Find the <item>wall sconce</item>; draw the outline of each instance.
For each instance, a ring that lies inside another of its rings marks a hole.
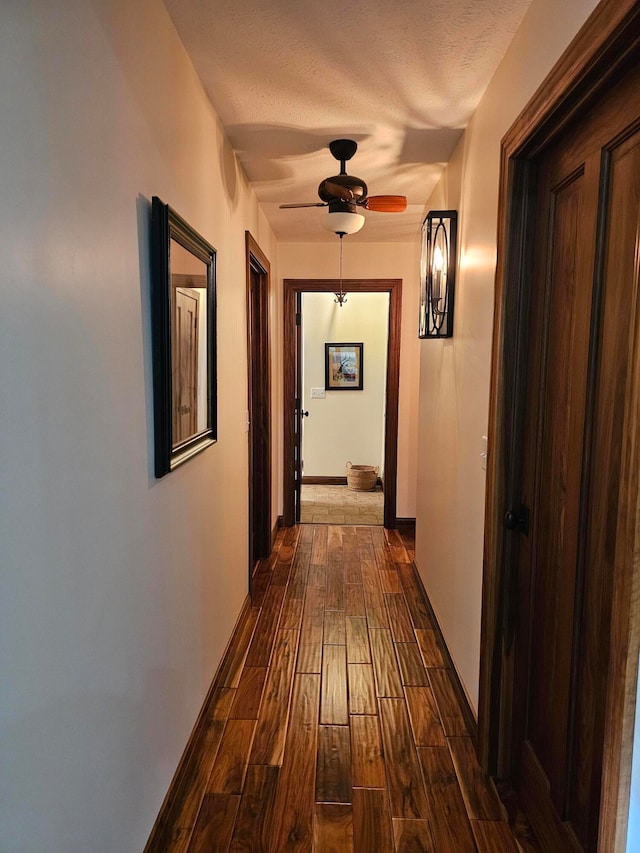
[[[452,337],[453,331],[455,283],[457,248],[457,211],[450,210],[428,212],[423,224],[420,278],[420,295],[419,338],[443,338]]]

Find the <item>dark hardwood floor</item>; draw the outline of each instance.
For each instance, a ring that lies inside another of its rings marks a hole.
[[[305,525],[280,531],[273,553],[260,563],[254,578],[251,604],[234,635],[198,729],[147,848],[147,853],[191,853],[281,851],[354,851],[358,853],[399,853],[405,851],[497,853],[536,849],[532,842],[517,844],[496,789],[480,770],[436,629],[413,572],[413,541],[381,528],[320,525]]]

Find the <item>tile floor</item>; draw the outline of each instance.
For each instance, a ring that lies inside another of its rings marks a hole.
[[[370,492],[351,491],[346,485],[325,485],[303,484],[301,488],[301,523],[314,523],[358,525],[383,525],[383,516],[384,497],[381,486]]]

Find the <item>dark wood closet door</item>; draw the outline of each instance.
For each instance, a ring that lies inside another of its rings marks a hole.
[[[636,306],[638,259],[640,73],[635,68],[609,93],[601,97],[579,124],[568,129],[540,158],[537,170],[537,214],[529,336],[530,344],[523,475],[523,505],[530,509],[530,531],[521,537],[516,648],[515,755],[519,755],[516,783],[545,850],[597,850],[611,606],[611,578],[616,546],[616,525],[631,323]]]
[[[245,233],[247,300],[248,401],[248,417],[249,429],[248,440],[249,484],[249,583],[257,561],[269,555],[272,547],[271,490],[271,398],[269,324],[270,286],[270,266],[268,260],[250,233]]]
[[[248,308],[249,351],[249,454],[249,535],[250,573],[254,568],[257,560],[269,555],[271,547],[271,493],[270,477],[271,453],[270,432],[268,322],[268,302],[263,291],[266,285],[265,274],[250,266],[249,275]]]

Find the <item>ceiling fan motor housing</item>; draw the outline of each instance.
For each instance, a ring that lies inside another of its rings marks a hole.
[[[328,191],[326,187],[327,183],[344,187],[350,190],[353,194],[354,200],[359,200],[367,197],[368,191],[366,183],[360,178],[353,175],[340,174],[326,179],[321,182],[318,188],[318,195],[322,201],[330,203],[336,200],[335,194]]]

